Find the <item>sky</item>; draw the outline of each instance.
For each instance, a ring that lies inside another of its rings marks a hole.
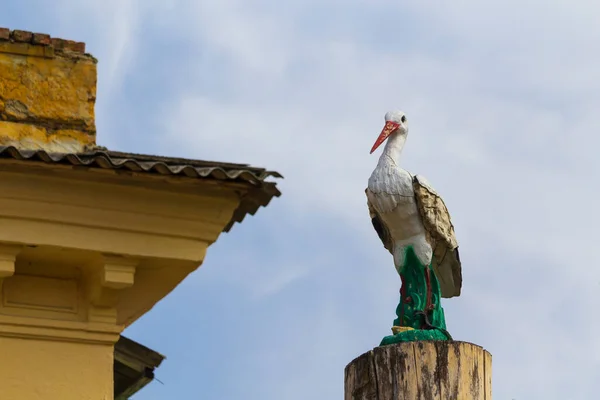
[[[101,0],[20,0],[3,3],[0,26],[34,31],[86,42],[88,51],[98,58],[97,143],[114,150],[253,164],[281,172],[286,178],[277,182],[284,195],[222,236],[209,248],[204,264],[155,307],[126,330],[124,334],[168,357],[156,371],[156,380],[133,397],[137,400],[189,399],[324,400],[343,398],[344,367],[354,358],[376,346],[390,331],[398,299],[399,279],[368,218],[364,190],[379,153],[368,155],[388,110],[401,109],[407,114],[411,131],[400,162],[404,169],[424,175],[444,198],[454,222],[463,264],[462,296],[443,301],[448,329],[455,339],[480,344],[493,354],[493,393],[496,400],[563,399],[596,399],[600,368],[599,318],[600,258],[596,250],[600,212],[593,211],[599,194],[600,68],[598,4],[590,1],[478,0],[438,1],[338,0]]]

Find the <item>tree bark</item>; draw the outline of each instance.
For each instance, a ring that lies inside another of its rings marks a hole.
[[[451,341],[417,341],[377,347],[352,361],[345,369],[345,400],[491,400],[491,354],[479,346],[470,343]]]

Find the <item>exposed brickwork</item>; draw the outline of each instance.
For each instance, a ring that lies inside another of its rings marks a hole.
[[[51,38],[51,43],[55,50],[62,50],[65,48],[66,44],[66,40],[58,38]]]
[[[19,30],[13,30],[11,34],[11,38],[16,42],[30,43],[32,39],[33,35],[33,33],[31,32]]]
[[[48,46],[59,52],[85,54],[85,43],[57,38],[51,38],[50,35],[41,33],[36,33],[20,30],[11,30],[7,28],[0,28],[0,41],[8,41],[16,43],[26,43],[35,46]]]
[[[34,32],[32,40],[32,44],[49,45],[51,44],[51,40],[50,35],[47,34],[35,33]]]
[[[75,42],[72,48],[73,51],[81,53],[85,53],[86,47],[85,43],[83,42]]]
[[[65,40],[65,49],[68,50],[76,52],[83,53],[85,52],[85,43],[81,42],[77,42],[69,40]]]

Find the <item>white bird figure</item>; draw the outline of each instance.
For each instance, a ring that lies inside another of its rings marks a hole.
[[[414,176],[399,166],[398,162],[408,134],[408,122],[405,113],[398,111],[392,111],[385,114],[385,126],[371,149],[372,154],[387,138],[387,142],[376,167],[369,179],[366,191],[368,206],[373,225],[385,247],[393,256],[395,266],[400,276],[406,260],[407,251],[411,246],[421,264],[426,267],[427,291],[431,293],[429,278],[429,266],[431,266],[439,282],[442,297],[448,298],[460,295],[462,283],[461,266],[454,230],[448,211],[442,199],[420,175]],[[432,307],[427,298],[428,307]]]

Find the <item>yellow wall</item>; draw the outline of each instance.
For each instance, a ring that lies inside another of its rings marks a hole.
[[[217,239],[239,204],[242,188],[189,179],[177,179],[171,182],[149,175],[125,176],[107,171],[74,170],[68,167],[27,162],[21,163],[0,160],[0,400],[75,399],[113,399],[113,347],[123,329],[148,311],[202,263],[207,247]]]
[[[108,344],[102,345],[0,337],[0,399],[7,400],[104,400],[113,399],[113,346]]]

